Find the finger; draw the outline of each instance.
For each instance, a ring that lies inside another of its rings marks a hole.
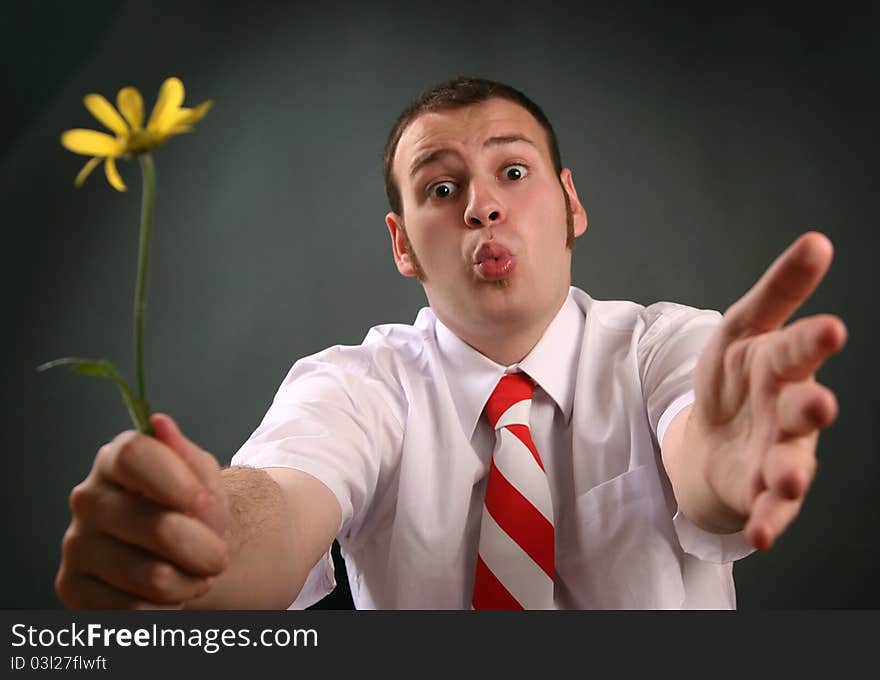
[[[101,448],[95,461],[94,471],[98,477],[109,481],[148,498],[163,506],[195,514],[210,502],[210,494],[191,469],[174,452],[155,438],[134,432],[126,432],[116,437],[113,442]]]
[[[116,486],[106,484],[80,487],[72,494],[71,503],[75,516],[80,523],[94,531],[104,532],[118,540],[137,546],[177,565],[184,570],[198,576],[212,576],[221,573],[228,564],[226,544],[213,530],[197,519],[178,512],[169,511],[144,498],[133,495]]]
[[[819,435],[814,434],[791,439],[774,445],[768,453],[764,463],[763,473],[765,488],[780,498],[786,500],[798,500],[805,496],[815,476],[817,464],[815,452]]]
[[[845,325],[839,318],[829,315],[817,315],[796,321],[781,331],[774,333],[769,338],[765,348],[771,372],[770,378],[777,382],[781,380],[785,381],[802,380],[812,375],[829,356],[840,351],[846,342],[847,332]]]
[[[138,599],[160,604],[176,604],[203,594],[210,588],[210,579],[193,576],[143,550],[120,541],[106,534],[73,527],[65,535],[63,546],[65,564],[73,570],[88,575],[121,592]]]
[[[56,592],[63,605],[69,609],[108,610],[108,609],[133,610],[179,609],[180,605],[176,607],[165,605],[160,605],[140,600],[115,589],[100,581],[83,573],[69,568],[62,564],[57,576],[55,584]]]
[[[760,493],[756,498],[753,504],[749,519],[744,529],[746,537],[758,550],[763,551],[770,549],[779,537],[797,516],[802,505],[802,500],[794,500],[782,499],[768,489]]]
[[[194,470],[202,482],[207,486],[217,487],[220,468],[215,458],[186,437],[180,430],[173,418],[166,414],[157,413],[151,416],[150,421],[155,431],[157,438],[174,451]]]
[[[775,260],[752,288],[725,312],[725,328],[731,339],[747,335],[779,328],[810,295],[826,273],[833,256],[833,247],[828,238],[817,232],[808,232],[800,237]]]
[[[828,427],[835,421],[838,411],[837,401],[833,392],[823,385],[810,381],[786,384],[779,395],[777,403],[777,418],[782,437],[800,437]]]
[[[220,467],[215,457],[190,440],[182,433],[174,420],[166,414],[154,414],[150,420],[155,432],[156,437],[177,454],[195,473],[199,479],[211,493],[212,497],[199,516],[221,535],[225,529],[226,515],[225,499],[220,472]]]

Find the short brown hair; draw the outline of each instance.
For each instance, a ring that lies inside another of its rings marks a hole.
[[[537,104],[520,91],[508,85],[485,79],[460,76],[454,79],[444,82],[425,91],[400,114],[392,129],[385,146],[383,164],[384,179],[386,194],[392,211],[402,216],[402,202],[399,189],[393,175],[393,161],[399,141],[405,129],[418,117],[423,113],[461,108],[482,102],[494,97],[509,100],[521,106],[534,116],[546,133],[550,154],[557,176],[562,172],[562,163],[555,132],[548,118]]]

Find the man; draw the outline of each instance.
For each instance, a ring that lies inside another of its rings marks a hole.
[[[334,587],[328,549],[338,537],[346,558],[355,603],[362,608],[727,608],[735,606],[731,563],[754,548],[767,550],[796,516],[814,475],[818,432],[836,418],[835,395],[812,378],[824,359],[843,348],[847,329],[835,316],[815,316],[782,326],[820,281],[832,261],[831,243],[819,233],[805,234],[780,256],[750,290],[723,315],[665,303],[646,308],[630,303],[596,301],[570,285],[571,247],[588,225],[570,170],[562,168],[553,128],[539,108],[514,88],[484,80],[458,79],[432,89],[401,115],[386,146],[385,177],[391,209],[386,218],[398,271],[421,282],[430,304],[411,325],[376,326],[359,347],[334,347],[295,363],[263,421],[226,470],[180,432],[169,416],[153,415],[156,439],[126,431],[99,451],[89,477],[70,494],[73,518],[65,538],[56,588],[65,606],[94,608],[170,607],[275,608],[311,605]]]

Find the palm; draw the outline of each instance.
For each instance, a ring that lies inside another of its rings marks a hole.
[[[693,429],[703,450],[707,452],[705,472],[709,486],[727,512],[729,522],[746,522],[747,535],[758,548],[767,548],[798,513],[813,476],[818,430],[828,426],[837,414],[834,393],[814,381],[814,372],[829,355],[842,349],[847,331],[838,318],[824,315],[805,318],[783,327],[788,319],[817,286],[831,262],[831,244],[821,235],[808,233],[778,258],[754,287],[725,313],[723,323],[702,353],[695,372],[696,401],[693,414]]]

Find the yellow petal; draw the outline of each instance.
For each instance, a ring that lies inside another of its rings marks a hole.
[[[107,157],[105,164],[105,173],[109,183],[118,191],[126,191],[127,189],[116,167],[115,159]]]
[[[132,129],[139,129],[143,126],[144,112],[143,100],[139,91],[133,87],[126,87],[119,91],[117,98],[117,105],[119,110],[128,122]]]
[[[96,119],[119,136],[126,137],[130,131],[125,121],[111,104],[101,94],[90,94],[85,96],[84,101],[86,107],[93,115]]]
[[[85,164],[76,177],[74,184],[77,188],[81,186],[90,174],[103,158],[100,157],[94,157]]]
[[[165,80],[160,89],[158,99],[147,125],[149,131],[160,133],[169,126],[169,121],[174,118],[184,99],[184,87],[180,79],[173,77]]]
[[[190,132],[194,129],[192,126],[174,126],[163,134],[162,137],[163,141],[169,137]]]
[[[184,126],[190,126],[201,120],[207,113],[213,105],[213,101],[209,100],[194,108],[180,108],[177,112],[169,127]]]
[[[73,129],[64,132],[61,137],[61,142],[63,146],[72,152],[91,156],[116,157],[124,151],[124,145],[121,145],[117,139],[105,133],[86,129]]]

